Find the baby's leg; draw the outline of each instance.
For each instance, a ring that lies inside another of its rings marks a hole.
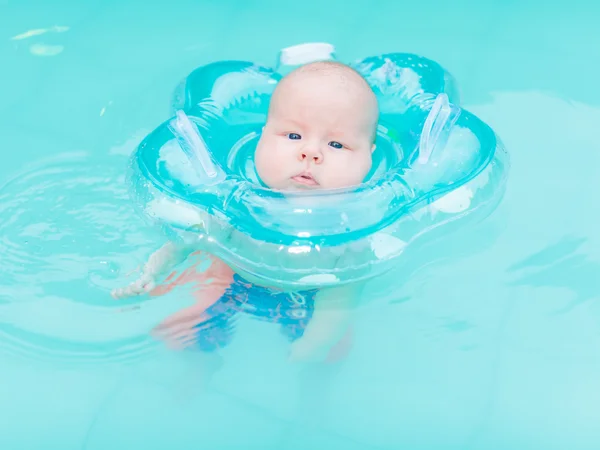
[[[351,326],[360,295],[363,287],[353,285],[336,288],[324,289],[318,292],[315,299],[314,311],[311,319],[308,323],[302,337],[293,343],[290,353],[290,360],[295,361],[321,361],[334,359],[340,355],[335,353],[343,350],[347,352],[349,348],[351,336]]]
[[[159,295],[163,294],[178,286],[193,283],[192,293],[196,302],[191,306],[180,311],[168,317],[153,330],[153,334],[165,340],[171,347],[178,348],[187,347],[197,342],[199,326],[211,319],[211,315],[207,314],[207,310],[215,305],[223,298],[228,289],[232,285],[234,272],[222,261],[218,259],[213,259],[209,268],[204,273],[197,273],[195,267],[185,272],[169,285],[161,287],[161,291],[154,291],[150,294]],[[225,310],[221,314],[228,314]]]

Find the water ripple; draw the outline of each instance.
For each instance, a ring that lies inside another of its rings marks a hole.
[[[167,314],[160,302],[151,300],[122,302],[113,301],[109,294],[110,289],[125,281],[122,272],[137,266],[156,244],[157,235],[134,213],[128,194],[124,176],[127,159],[122,155],[97,157],[81,152],[60,155],[36,164],[14,177],[0,188],[0,352],[40,360],[86,363],[118,362],[143,357],[158,345],[148,336],[148,331]]]

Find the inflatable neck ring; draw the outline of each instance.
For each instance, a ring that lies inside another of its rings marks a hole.
[[[159,126],[143,140],[133,155],[131,172],[136,204],[146,216],[158,222],[172,239],[179,239],[219,257],[240,273],[268,285],[291,289],[305,289],[365,280],[388,271],[397,264],[407,246],[442,225],[458,224],[463,227],[465,218],[483,218],[492,211],[503,195],[508,165],[508,157],[493,130],[476,116],[458,106],[458,91],[452,77],[437,63],[414,54],[395,53],[371,57],[349,64],[367,80],[378,98],[380,117],[373,167],[362,185],[346,189],[286,192],[272,190],[262,184],[254,169],[253,154],[266,118],[270,96],[280,79],[295,66],[317,60],[335,59],[332,46],[325,44],[306,44],[283,50],[275,70],[243,61],[221,61],[196,68],[177,88],[173,101],[174,116]]]

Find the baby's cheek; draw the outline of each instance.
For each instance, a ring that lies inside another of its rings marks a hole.
[[[281,171],[281,164],[278,164],[277,158],[274,155],[264,152],[258,153],[258,151],[255,160],[256,170],[261,180],[267,185],[272,186],[277,182],[278,175]]]
[[[265,160],[262,158],[257,154],[257,156],[255,160],[256,171],[258,175],[263,182],[267,183],[269,177],[269,173],[268,168],[264,162]]]
[[[346,165],[341,164],[332,169],[331,178],[335,188],[340,188],[352,186],[360,184],[363,182],[370,170],[371,164],[369,160],[356,159],[350,162]]]
[[[372,168],[372,153],[369,151],[362,151],[359,158],[358,157],[355,166],[356,172],[355,176],[360,179],[361,183]]]

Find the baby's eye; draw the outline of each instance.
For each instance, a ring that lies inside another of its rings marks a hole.
[[[289,139],[292,140],[300,140],[301,138],[301,136],[299,134],[295,133],[289,133],[288,136]]]
[[[336,141],[331,141],[328,145],[334,148],[338,149],[342,149],[343,147],[344,146],[340,143]]]

